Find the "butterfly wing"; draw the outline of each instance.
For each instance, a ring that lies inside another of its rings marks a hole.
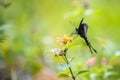
[[[80,22],[80,25],[78,26],[82,25],[82,23],[84,19],[83,17]]]
[[[85,38],[87,38],[87,34],[88,26],[85,22],[83,25],[83,29],[85,36]]]
[[[82,38],[87,38],[87,34],[88,26],[85,22],[83,25],[82,23],[78,29],[79,30],[78,33]]]

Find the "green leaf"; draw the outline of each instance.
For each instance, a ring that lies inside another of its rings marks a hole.
[[[82,74],[90,71],[88,70],[80,70],[77,74],[77,75]]]
[[[111,76],[115,76],[120,74],[118,73],[113,71],[109,72],[111,71],[107,71],[106,73],[105,71],[105,75],[106,77]]]
[[[65,74],[61,73],[63,74],[60,74],[56,77],[60,78],[71,77],[69,75]]]
[[[65,46],[66,48],[70,48],[76,46],[76,45],[80,45],[80,43],[78,42],[72,42],[74,43],[70,43]]]
[[[61,70],[65,70],[72,66],[72,64],[58,64],[57,67]]]

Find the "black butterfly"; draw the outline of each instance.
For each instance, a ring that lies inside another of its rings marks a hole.
[[[83,23],[83,19],[84,19],[83,17],[78,28],[75,28],[76,32],[73,34],[77,34],[84,39],[86,43],[89,48],[91,53],[93,53],[93,50],[96,54],[97,52],[92,46],[88,40],[87,36],[87,32],[88,26],[86,23]]]

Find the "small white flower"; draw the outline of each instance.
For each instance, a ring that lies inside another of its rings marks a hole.
[[[59,48],[53,48],[55,49],[51,49],[51,52],[55,54],[55,56],[61,56],[63,54],[63,50]]]

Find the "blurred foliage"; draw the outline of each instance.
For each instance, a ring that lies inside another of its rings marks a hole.
[[[79,70],[79,68],[87,68],[85,62],[90,58],[95,56],[97,58],[97,62],[94,66],[90,67],[91,72],[85,75],[84,80],[95,80],[95,79],[99,80],[103,79],[104,80],[119,80],[120,78],[120,68],[119,70],[120,64],[119,60],[120,58],[120,47],[119,43],[120,39],[119,37],[120,31],[120,23],[119,21],[120,17],[119,0],[108,0],[110,1],[104,0],[0,0],[0,68],[6,68],[5,72],[6,71],[10,70],[11,72],[12,80],[28,80],[32,79],[32,76],[47,68],[54,71],[54,72],[58,72],[56,68],[55,67],[56,61],[55,63],[52,59],[51,54],[47,54],[50,49],[54,47],[58,47],[55,42],[55,38],[62,35],[66,34],[70,35],[74,30],[74,28],[78,26],[81,19],[83,17],[85,18],[85,22],[89,25],[88,36],[89,39],[92,45],[97,49],[98,53],[98,54],[93,55],[89,54],[89,51],[84,42],[81,38],[77,37],[74,41],[78,44],[79,43],[81,44],[70,49],[71,52],[69,52],[71,58],[75,56],[75,61],[77,62],[75,70]],[[103,57],[105,57],[108,63],[108,64],[103,66],[101,65],[100,64]],[[73,25],[69,23],[70,21],[75,24]],[[2,73],[2,70],[0,70],[0,73]]]

